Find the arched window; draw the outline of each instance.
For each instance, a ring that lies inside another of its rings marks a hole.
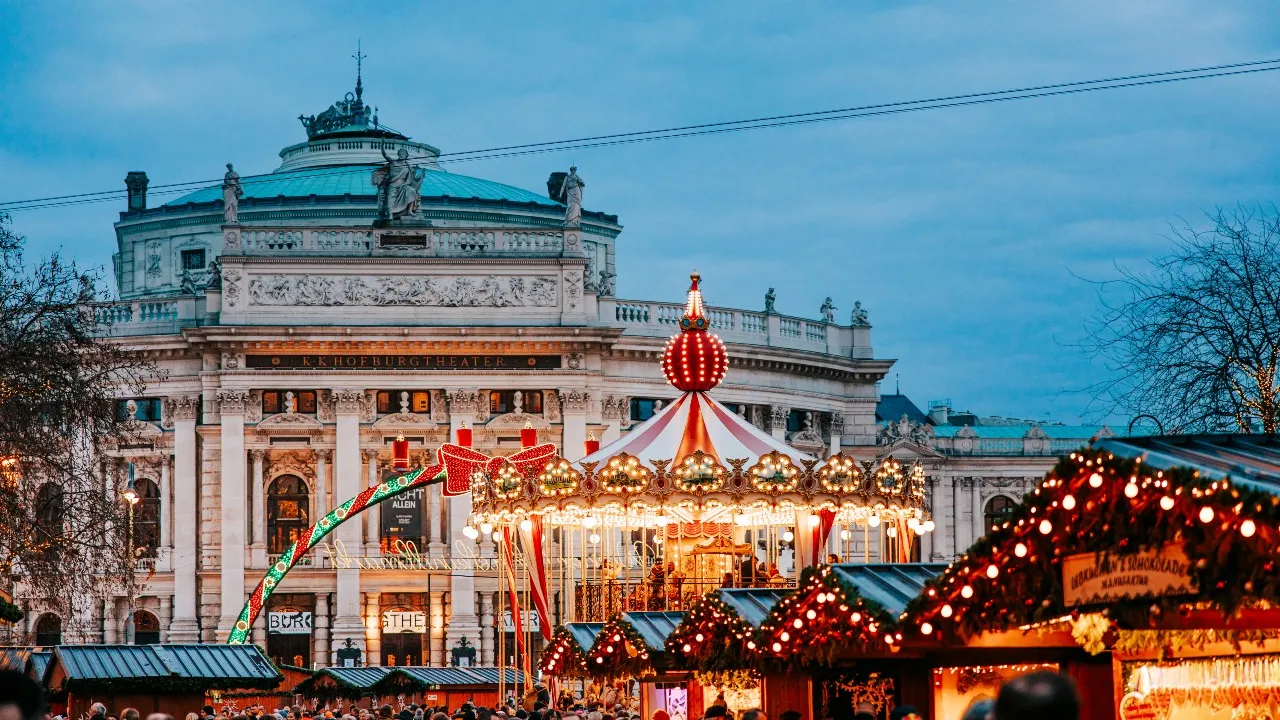
[[[310,524],[309,519],[309,494],[308,487],[302,479],[294,475],[284,475],[275,479],[269,487],[267,497],[267,521],[268,553],[279,554],[284,552]]]
[[[1011,516],[1017,504],[1013,499],[1003,495],[996,495],[986,503],[984,513],[984,532],[989,531],[993,526],[1001,524]]]
[[[62,627],[61,618],[51,613],[45,613],[38,618],[35,627],[35,645],[47,647],[61,645]]]
[[[151,612],[144,610],[139,610],[134,613],[134,645],[141,645],[158,644],[160,640],[160,624],[158,618]]]
[[[159,489],[155,482],[147,478],[140,478],[135,483],[135,489],[139,497],[138,503],[133,508],[134,549],[137,557],[152,558],[156,556],[160,541],[161,499]]]
[[[35,507],[35,517],[39,533],[45,541],[63,536],[64,531],[65,513],[64,497],[62,489],[52,482],[47,482],[41,486],[37,492]]]

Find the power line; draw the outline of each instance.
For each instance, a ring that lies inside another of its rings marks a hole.
[[[439,154],[429,162],[412,164],[426,165],[483,160],[683,138],[916,112],[1137,87],[1265,72],[1280,70],[1280,59],[1272,59],[1026,87],[866,105],[846,108],[779,115],[749,119],[698,124],[651,130],[635,131]],[[0,210],[19,211],[117,200],[127,196],[127,190],[110,190],[14,201],[0,202]],[[170,195],[221,182],[222,177],[153,186],[148,193],[153,195]],[[313,178],[369,172],[366,165],[358,168],[336,168],[331,171],[312,173]],[[280,180],[279,173],[242,176],[242,185]]]

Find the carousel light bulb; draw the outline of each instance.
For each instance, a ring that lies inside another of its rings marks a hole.
[[[940,613],[943,618],[950,618],[953,614],[953,607],[949,604],[945,604],[940,608]]]
[[[935,531],[936,527],[935,522],[930,519],[925,521],[924,525],[926,532],[931,532]]]
[[[465,526],[462,531],[465,536],[470,539],[476,539],[479,535],[477,529],[471,526]]]
[[[783,533],[782,538],[784,542],[793,542],[795,537],[793,531],[788,530]]]
[[[867,524],[871,527],[877,527],[880,525],[881,521],[880,517],[874,513],[873,515],[869,516],[867,520]]]
[[[926,527],[922,523],[917,523],[912,529],[914,533],[919,536],[923,536],[927,531]]]
[[[846,541],[850,538],[850,532],[846,529],[842,529],[840,532],[840,539]]]
[[[1028,552],[1027,546],[1023,543],[1020,542],[1015,546],[1014,551],[1015,555],[1020,558],[1025,557]]]
[[[531,531],[533,527],[533,522],[529,519],[525,519],[520,522],[520,529],[525,532]]]
[[[598,544],[601,540],[601,536],[596,533],[592,533],[589,537],[590,543],[594,544]]]
[[[964,585],[961,590],[961,596],[966,599],[972,598],[974,591],[971,585]]]
[[[1213,521],[1215,516],[1215,511],[1210,506],[1204,506],[1199,512],[1199,518],[1202,523],[1209,523]]]
[[[1254,536],[1256,532],[1256,525],[1254,521],[1246,518],[1242,523],[1240,527],[1240,532],[1243,537],[1248,538]]]
[[[595,517],[590,516],[583,518],[582,524],[585,528],[590,529],[595,527],[598,525],[598,521]]]
[[[485,522],[480,525],[480,529],[481,533],[485,535],[489,535],[493,532],[493,528],[492,524]]]
[[[896,527],[892,526],[888,526],[885,531],[886,537],[893,538],[897,536],[897,531]]]
[[[1090,486],[1094,488],[1099,488],[1103,483],[1103,478],[1100,473],[1095,472],[1090,475],[1088,482]]]
[[[1061,503],[1063,508],[1069,511],[1075,509],[1076,505],[1076,500],[1073,495],[1068,494],[1063,498]]]
[[[1138,495],[1139,489],[1136,483],[1130,482],[1125,485],[1124,493],[1126,497],[1131,499],[1136,497]]]
[[[1169,496],[1165,496],[1160,499],[1159,504],[1161,508],[1166,511],[1172,510],[1175,505],[1175,502],[1173,498]]]
[[[820,522],[820,518],[815,515],[810,515],[808,519],[808,524],[812,527],[817,527]]]

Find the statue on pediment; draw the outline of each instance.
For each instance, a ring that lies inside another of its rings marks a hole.
[[[862,306],[860,301],[855,301],[854,306],[851,312],[851,317],[850,322],[853,327],[867,327],[870,325],[867,312]]]
[[[379,212],[379,220],[394,220],[406,216],[417,216],[420,206],[420,188],[425,176],[425,170],[410,163],[408,150],[401,148],[394,159],[387,154],[385,149],[380,150],[387,164],[373,171],[371,182],[378,188]]]
[[[240,177],[238,173],[234,171],[232,163],[226,163],[227,171],[224,176],[224,181],[222,185],[222,189],[224,204],[224,224],[238,224],[238,204],[240,199],[244,194]]]
[[[833,299],[829,296],[827,296],[821,306],[820,311],[825,322],[830,323],[834,323],[834,312],[837,308],[833,303]]]
[[[586,184],[576,172],[576,166],[573,166],[562,182],[559,194],[563,196],[566,208],[564,225],[575,227],[580,225],[583,193]]]
[[[765,307],[764,311],[771,314],[776,312],[775,306],[776,300],[776,295],[775,288],[770,287],[765,295]]]
[[[616,292],[615,280],[616,274],[606,269],[599,271],[599,277],[598,292],[601,297],[611,297],[615,296]]]

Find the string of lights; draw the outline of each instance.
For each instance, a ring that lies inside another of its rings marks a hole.
[[[631,144],[839,121],[1041,98],[1261,73],[1280,70],[1280,59],[1270,59],[1024,87],[873,104],[843,108],[644,130],[443,153],[428,161],[414,164],[430,166],[575,150],[584,150]],[[13,212],[120,200],[127,191],[113,189],[98,191],[0,202],[0,211]],[[221,182],[221,177],[152,186],[150,195],[170,195]],[[278,174],[244,175],[241,180],[243,186],[278,180]],[[314,174],[324,176],[369,172],[367,167],[348,167]]]

